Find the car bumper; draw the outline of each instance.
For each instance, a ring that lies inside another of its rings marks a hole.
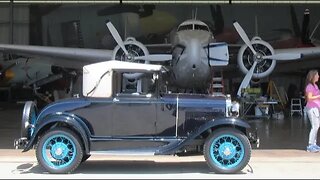
[[[28,143],[28,139],[25,137],[21,137],[23,138],[15,139],[14,142],[14,148],[17,149],[21,148],[25,148]]]
[[[251,145],[255,145],[258,149],[260,145],[260,137],[259,139],[257,129],[249,129],[247,133],[247,136],[249,140]]]

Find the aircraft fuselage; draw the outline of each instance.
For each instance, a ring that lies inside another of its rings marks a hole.
[[[211,76],[211,69],[208,62],[208,57],[207,50],[204,48],[210,43],[214,41],[213,36],[205,24],[200,21],[193,20],[183,26],[190,28],[179,30],[179,28],[183,27],[181,24],[176,33],[173,44],[173,50],[172,54],[173,56],[172,63],[173,77],[174,84],[181,88],[200,90],[200,89],[205,90],[206,87],[208,87],[208,82]],[[197,26],[202,26],[204,27],[196,30]]]

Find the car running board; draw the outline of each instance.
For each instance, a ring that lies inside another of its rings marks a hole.
[[[89,153],[92,155],[115,155],[134,156],[155,155],[155,153],[158,149],[154,148],[156,149],[141,150],[143,149],[129,150],[115,150],[99,151],[93,151]]]

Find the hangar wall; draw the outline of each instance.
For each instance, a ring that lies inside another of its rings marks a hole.
[[[14,5],[13,11],[13,43],[16,44],[29,44],[29,6],[27,5]],[[0,8],[0,42],[3,43],[10,43],[11,39],[10,30],[11,26],[10,13],[10,9],[9,5],[1,5]]]

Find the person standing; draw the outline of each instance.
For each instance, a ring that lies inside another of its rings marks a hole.
[[[306,79],[305,96],[307,102],[306,107],[308,118],[310,121],[311,125],[311,129],[309,135],[309,139],[307,149],[308,152],[318,152],[320,151],[320,147],[316,144],[317,139],[317,135],[320,123],[320,115],[319,111],[320,109],[320,91],[316,83],[317,83],[319,79],[319,75],[317,70],[310,70],[307,75]]]

